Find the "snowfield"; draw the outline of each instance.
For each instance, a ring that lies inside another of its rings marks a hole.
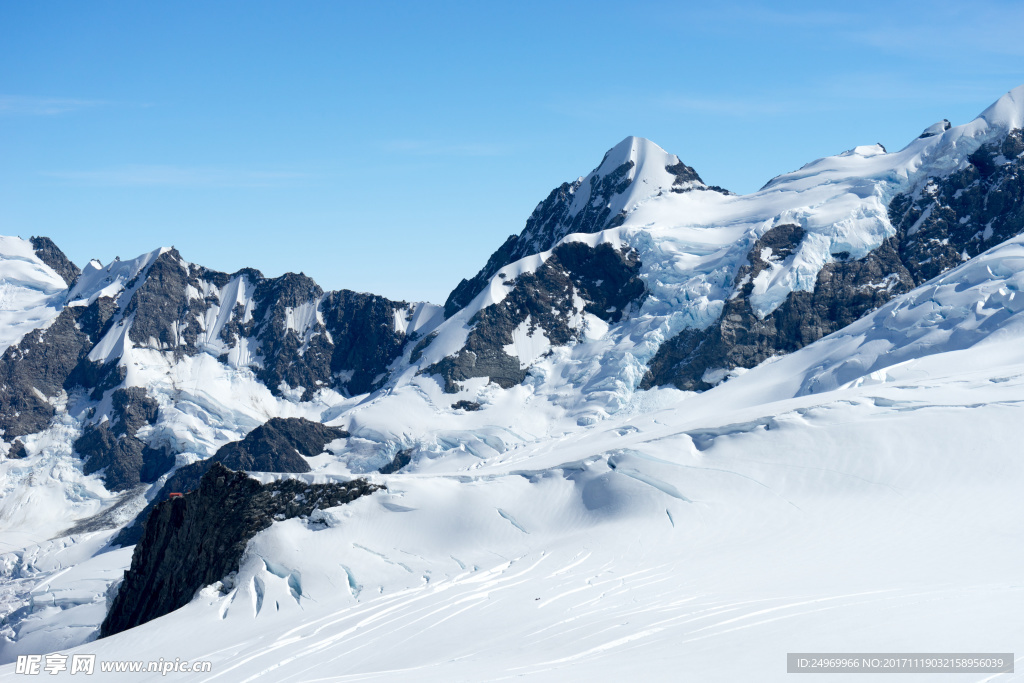
[[[229,586],[206,589],[188,607],[122,634],[67,650],[97,654],[100,660],[179,658],[214,662],[212,674],[199,680],[614,680],[631,673],[652,680],[784,680],[786,652],[1019,652],[1024,644],[1021,583],[1024,467],[1015,444],[1024,397],[1024,354],[1014,342],[991,342],[981,348],[929,355],[928,382],[891,380],[744,407],[744,384],[785,370],[782,362],[763,366],[698,397],[662,389],[645,396],[643,410],[567,436],[462,464],[441,458],[419,473],[378,476],[390,489],[311,519],[279,522],[251,542],[241,569]],[[56,563],[36,565],[33,607],[54,648],[79,620],[96,625],[103,614],[88,592],[102,597],[111,566],[128,566],[125,549],[98,555],[60,574]],[[21,640],[4,655],[41,651],[40,637]],[[948,675],[950,681],[982,681],[987,675]],[[103,533],[75,541],[102,543]]]
[[[677,159],[646,140],[628,138],[611,150],[596,173],[633,161],[634,185],[611,208],[625,213],[622,225],[593,234],[568,234],[564,240],[635,248],[649,296],[620,323],[611,324],[575,307],[578,342],[560,347],[523,322],[505,350],[530,371],[525,382],[506,390],[475,377],[453,395],[421,370],[462,348],[474,314],[507,294],[503,281],[540,268],[551,249],[504,266],[472,303],[445,321],[438,306],[414,303],[393,325],[433,340],[416,360],[410,343],[380,391],[356,397],[322,389],[303,402],[301,388],[275,396],[252,371],[261,358],[245,339],[228,349],[219,333],[235,306],[251,315],[253,292],[242,275],[223,286],[208,314],[198,356],[132,346],[127,324],[113,326],[89,358],[120,358],[128,385],[144,387],[159,405],[159,417],[142,435],[175,446],[178,467],[207,457],[272,417],[304,417],[350,431],[309,461],[309,483],[363,476],[388,488],[353,503],[276,523],[250,541],[238,572],[201,590],[185,608],[110,638],[94,639],[132,550],[108,545],[115,532],[155,497],[165,479],[115,494],[71,452],[91,405],[80,396],[60,396],[57,415],[45,431],[24,438],[27,457],[0,461],[0,676],[13,678],[18,654],[96,653],[98,660],[209,660],[211,673],[169,675],[203,681],[783,681],[788,652],[1013,652],[1024,660],[1024,461],[1020,447],[1024,411],[1024,236],[996,246],[809,346],[746,371],[709,371],[720,384],[705,393],[636,388],[659,345],[683,329],[707,327],[718,318],[753,242],[777,225],[798,224],[807,234],[798,251],[757,274],[752,301],[759,315],[769,315],[792,292],[813,287],[818,271],[840,251],[862,257],[895,233],[886,208],[896,193],[916,192],[925,177],[961,169],[978,146],[1024,124],[1024,87],[1011,91],[969,125],[937,125],[898,153],[867,145],[812,163],[744,197],[693,187],[675,193],[665,164]],[[51,322],[64,306],[84,305],[103,294],[127,302],[138,275],[162,250],[129,261],[88,265],[72,290],[18,238],[0,238],[0,344],[4,348]],[[311,305],[287,310],[287,325],[305,341],[320,312]],[[1017,674],[943,674],[942,681],[1023,681]],[[393,475],[376,472],[404,450],[412,463]],[[93,680],[129,680],[128,675],[96,672]],[[166,678],[153,672],[129,675],[138,682]],[[581,191],[572,208],[581,211],[592,199]],[[457,401],[478,402],[480,410],[454,408]],[[799,680],[835,680],[833,675],[807,675]],[[911,679],[873,674],[870,681]]]

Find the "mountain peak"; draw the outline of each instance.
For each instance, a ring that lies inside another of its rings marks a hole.
[[[645,138],[633,136],[628,136],[607,151],[601,163],[594,172],[598,174],[603,175],[622,165],[632,162],[639,167],[648,160],[661,161],[671,158],[678,160],[676,156],[669,154],[657,144]]]
[[[486,287],[488,281],[503,267],[527,256],[547,251],[568,235],[576,233],[592,234],[622,225],[631,212],[652,197],[701,189],[730,194],[721,188],[706,185],[694,169],[650,140],[629,135],[605,153],[599,165],[587,175],[555,188],[544,201],[539,203],[520,234],[511,236],[472,279],[462,281],[449,296],[445,306],[445,316],[449,317],[466,305]]]
[[[671,154],[652,141],[642,137],[628,136],[609,150],[604,156],[598,167],[578,183],[579,187],[569,212],[572,217],[589,205],[601,202],[617,216],[626,214],[639,203],[655,195],[670,191],[677,192],[708,188],[695,170],[681,161],[677,155]],[[616,176],[616,182],[608,183],[606,179],[612,176]]]
[[[990,126],[1004,128],[1011,130],[1024,127],[1024,84],[1011,90],[1005,94],[977,117],[985,120]]]

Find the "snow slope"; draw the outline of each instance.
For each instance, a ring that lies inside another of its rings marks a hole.
[[[208,680],[574,680],[612,680],[635,674],[654,680],[784,680],[786,651],[1022,651],[1021,586],[1024,464],[1014,448],[1024,396],[1024,352],[1020,348],[1015,285],[1024,274],[1024,238],[993,249],[830,337],[698,395],[664,389],[644,393],[619,416],[560,437],[513,445],[502,451],[428,460],[414,473],[376,476],[389,490],[312,518],[280,523],[253,539],[238,574],[228,585],[207,589],[188,607],[123,634],[68,650],[98,654],[100,660],[174,658],[214,662]],[[66,598],[81,614],[98,602],[106,583],[89,584],[118,558],[107,552],[60,575],[69,587],[92,594]],[[37,608],[32,634],[4,656],[69,637],[68,614]],[[53,559],[40,563],[36,605],[56,602],[60,585],[46,573]],[[950,681],[1015,680],[1021,676],[948,675]],[[808,383],[845,367],[841,380],[808,391]]]
[[[160,486],[113,496],[70,452],[89,404],[64,405],[49,430],[25,438],[27,459],[0,461],[0,598],[8,616],[0,628],[0,662],[49,649],[98,654],[101,660],[176,658],[214,662],[208,680],[616,680],[629,675],[655,680],[783,680],[786,651],[1024,652],[1024,617],[1020,615],[1024,469],[1013,447],[1024,397],[1024,351],[1020,351],[1024,240],[1012,239],[880,308],[857,323],[783,358],[773,359],[700,395],[668,389],[637,391],[646,365],[662,342],[686,328],[702,329],[718,318],[753,242],[777,225],[798,224],[806,233],[796,253],[760,273],[753,300],[760,315],[768,315],[793,291],[805,291],[836,253],[864,256],[894,233],[886,208],[895,194],[918,191],[924,178],[954,171],[981,145],[1024,123],[1024,88],[1017,88],[965,126],[937,126],[896,153],[870,145],[814,162],[744,197],[704,190],[673,193],[665,165],[675,158],[648,141],[630,137],[611,151],[594,177],[632,161],[630,189],[608,202],[621,225],[561,240],[635,248],[649,295],[627,319],[613,325],[577,309],[578,342],[558,347],[524,324],[506,350],[531,371],[523,384],[505,390],[478,377],[450,395],[424,369],[461,349],[477,312],[507,295],[503,282],[534,271],[552,255],[546,250],[502,267],[471,304],[442,323],[439,308],[421,305],[394,319],[394,328],[435,335],[416,360],[410,343],[381,391],[349,398],[325,388],[304,402],[300,392],[275,396],[253,373],[246,345],[225,349],[218,333],[207,334],[201,354],[178,359],[155,343],[137,347],[116,325],[93,351],[94,360],[119,359],[130,386],[144,386],[160,405],[160,417],[142,436],[178,446],[178,466],[206,456],[273,416],[300,416],[347,428],[352,435],[311,461],[310,481],[362,473],[389,489],[346,506],[276,524],[252,540],[239,571],[177,612],[99,642],[87,642],[103,614],[106,592],[131,555],[104,547],[111,531],[73,532],[77,522],[139,510]],[[17,283],[6,334],[11,340],[53,318],[67,292],[9,239],[0,266]],[[102,294],[118,297],[159,251],[128,262],[89,265],[67,300],[79,306]],[[253,300],[240,276],[219,291],[226,310]],[[300,306],[285,312],[288,326],[307,331],[318,312]],[[374,474],[400,451],[412,453],[412,464],[394,475]],[[572,208],[582,212],[592,199],[579,191]],[[982,681],[987,676],[949,675],[943,681]],[[204,330],[224,323],[214,306]],[[454,408],[462,400],[480,403],[479,411]]]
[[[0,236],[0,354],[30,331],[44,326],[56,317],[62,305],[67,286],[61,277],[37,256],[30,241],[15,237]]]
[[[736,295],[735,277],[754,243],[768,231],[779,225],[799,225],[805,235],[794,253],[758,274],[750,301],[755,313],[762,318],[770,314],[793,292],[813,291],[820,268],[838,258],[861,259],[896,233],[887,213],[890,201],[900,193],[920,193],[927,178],[942,177],[964,167],[979,146],[1001,138],[1024,121],[1024,89],[1024,85],[1003,96],[972,122],[917,139],[898,152],[888,153],[879,145],[863,146],[813,162],[796,171],[777,177],[756,193],[740,196],[711,191],[672,192],[664,164],[676,158],[649,141],[629,137],[611,150],[590,178],[600,178],[624,161],[632,161],[637,179],[608,204],[624,213],[621,225],[594,233],[568,234],[549,249],[501,267],[471,303],[437,328],[437,338],[405,374],[396,374],[390,383],[396,393],[413,384],[416,392],[430,392],[429,380],[415,373],[460,350],[477,311],[504,300],[510,289],[506,284],[526,272],[535,272],[562,242],[604,243],[636,249],[642,265],[640,276],[649,292],[641,307],[622,323],[596,333],[602,322],[578,320],[581,343],[538,357],[532,344],[513,349],[524,365],[534,367],[536,390],[558,404],[561,396],[572,395],[572,411],[581,421],[601,420],[628,405],[649,361],[663,343],[685,329],[705,329],[720,319],[726,300]],[[486,402],[487,396],[468,390],[457,398]],[[582,185],[573,202],[584,202]]]
[[[628,674],[652,680],[784,680],[786,651],[1022,651],[1021,583],[1022,465],[1012,446],[1024,394],[1024,358],[979,370],[978,348],[930,356],[946,365],[934,380],[865,385],[723,411],[721,397],[757,372],[787,377],[775,362],[696,398],[671,390],[650,391],[634,416],[613,419],[577,434],[467,464],[438,459],[428,472],[381,477],[390,492],[325,512],[319,519],[284,521],[254,539],[233,585],[207,590],[186,608],[131,631],[68,651],[98,654],[100,660],[175,658],[213,662],[212,674],[199,680],[616,680]],[[950,681],[981,681],[987,676],[949,675]],[[85,578],[94,570],[83,565],[72,570]]]

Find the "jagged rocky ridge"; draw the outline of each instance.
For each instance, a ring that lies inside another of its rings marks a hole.
[[[155,480],[173,466],[176,444],[138,432],[155,421],[156,407],[140,408],[146,391],[128,386],[125,361],[109,349],[120,334],[135,348],[158,350],[178,360],[206,353],[231,367],[248,367],[272,393],[307,400],[322,387],[353,395],[381,387],[410,344],[409,362],[415,364],[437,335],[406,331],[416,307],[372,295],[345,291],[324,293],[310,278],[296,273],[269,280],[251,268],[229,275],[184,262],[172,248],[141,259],[119,288],[103,287],[103,267],[93,262],[81,273],[48,238],[32,238],[34,251],[71,286],[65,307],[49,326],[32,331],[0,356],[0,421],[10,458],[25,454],[20,438],[46,428],[62,396],[89,406],[75,449],[85,461],[85,473],[101,472],[109,489],[124,490]],[[888,211],[897,234],[859,260],[839,251],[818,273],[811,291],[794,291],[766,317],[751,305],[752,282],[764,269],[793,257],[805,236],[798,225],[780,224],[756,240],[733,279],[734,292],[713,325],[686,328],[662,345],[649,363],[640,388],[669,384],[685,389],[706,390],[734,368],[749,368],[774,355],[791,352],[837,330],[899,294],[1022,229],[1022,133],[1016,130],[979,148],[962,169],[927,180],[891,200]],[[449,297],[445,312],[473,297],[502,268],[521,256],[554,249],[540,266],[503,282],[507,295],[473,314],[463,346],[418,371],[439,377],[446,391],[457,392],[469,378],[484,377],[505,389],[524,381],[530,365],[507,350],[516,335],[542,336],[549,346],[569,345],[580,338],[584,311],[613,324],[641,306],[646,295],[639,255],[631,248],[560,241],[568,234],[598,232],[621,224],[636,202],[637,183],[652,180],[654,194],[723,190],[705,185],[694,170],[671,155],[639,154],[647,143],[630,137],[607,154],[593,174],[556,189],[535,211],[522,234],[509,239],[472,281],[463,281]],[[105,282],[110,282],[122,264],[107,266]],[[950,127],[944,124],[930,135],[940,135]],[[452,407],[480,405],[470,400]]]
[[[345,483],[309,484],[293,478],[262,484],[243,473],[231,470],[215,462],[202,478],[197,490],[157,504],[133,553],[131,568],[127,571],[100,629],[100,637],[112,635],[159,617],[187,604],[198,590],[221,579],[237,569],[249,539],[278,520],[311,515],[314,511],[347,503],[381,488],[360,479]]]
[[[312,279],[302,274],[289,273],[270,280],[250,268],[231,275],[184,263],[174,249],[160,254],[146,273],[144,281],[127,303],[124,317],[134,316],[129,335],[133,344],[172,352],[179,356],[219,350],[218,358],[225,363],[238,363],[238,355],[248,353],[258,378],[275,394],[297,388],[305,399],[322,387],[355,394],[370,391],[405,344],[405,333],[395,328],[396,315],[410,317],[412,310],[408,303],[391,301],[379,296],[346,291],[325,293]],[[218,307],[219,334],[211,339],[205,315],[214,305]]]
[[[301,418],[273,418],[266,423],[248,433],[242,440],[224,444],[213,457],[178,468],[163,484],[160,491],[131,524],[123,528],[111,543],[115,545],[127,546],[137,543],[143,532],[144,524],[158,503],[168,499],[170,492],[183,493],[197,489],[203,476],[216,464],[240,471],[286,473],[305,473],[311,470],[304,458],[320,455],[331,441],[351,436],[346,430],[328,426]]]
[[[600,244],[596,248],[579,242],[568,242],[557,246],[542,266],[503,284],[511,289],[502,300],[479,311],[470,322],[473,327],[462,350],[422,370],[426,374],[436,374],[443,378],[445,391],[452,393],[459,391],[461,382],[474,377],[484,377],[504,388],[515,386],[525,379],[527,370],[519,358],[509,354],[504,348],[514,343],[515,330],[522,327],[527,336],[543,335],[551,345],[564,345],[577,338],[581,331],[581,314],[586,311],[608,322],[618,322],[635,305],[642,301],[645,286],[638,278],[640,264],[635,251],[628,248],[617,250],[607,244]]]
[[[897,196],[890,204],[890,218],[897,230],[900,246],[898,253],[918,284],[938,275],[968,259],[1024,231],[1024,142],[1024,129],[1012,130],[1004,139],[981,146],[971,157],[966,167],[942,178],[930,178],[918,191]]]
[[[779,308],[762,318],[750,306],[753,279],[768,265],[760,256],[769,248],[772,260],[780,261],[792,255],[805,236],[798,225],[778,225],[757,240],[735,278],[735,292],[716,323],[705,329],[686,329],[658,349],[640,388],[671,384],[685,390],[707,390],[735,368],[750,368],[773,356],[792,352],[854,322],[887,301],[943,273],[991,247],[1024,231],[1024,130],[1014,129],[995,141],[979,146],[963,167],[947,175],[926,177],[910,192],[896,195],[889,204],[889,218],[897,233],[862,259],[850,261],[845,253],[834,254],[837,260],[822,267],[812,292],[793,291]],[[947,120],[928,129],[921,138],[931,137],[951,128]]]
[[[38,256],[70,284],[63,309],[49,325],[32,331],[0,355],[0,427],[15,456],[23,451],[13,446],[16,438],[45,430],[63,400],[85,412],[84,431],[74,446],[86,463],[85,473],[101,472],[110,490],[125,490],[141,482],[152,482],[174,464],[173,444],[137,438],[139,429],[155,421],[155,404],[142,409],[138,405],[147,400],[143,389],[126,386],[127,364],[118,349],[126,346],[163,352],[176,361],[206,352],[230,367],[249,367],[274,395],[287,393],[308,399],[322,387],[350,395],[369,392],[388,376],[388,368],[416,333],[406,333],[417,306],[350,291],[324,292],[308,276],[290,273],[270,280],[251,268],[229,275],[184,262],[175,249],[162,250],[129,263],[117,261],[105,269],[95,261],[82,274],[48,238],[32,238]]]
[[[71,261],[65,255],[50,238],[42,236],[32,236],[30,241],[36,254],[43,262],[54,270],[65,282],[69,287],[73,285],[81,273],[80,269]]]
[[[80,272],[48,238],[32,238],[34,252],[70,285],[63,310],[50,325],[30,332],[0,356],[0,425],[10,458],[25,454],[21,438],[43,430],[52,420],[63,397],[85,417],[75,447],[88,473],[101,472],[109,489],[124,490],[155,480],[173,466],[176,445],[147,429],[159,415],[142,390],[132,387],[118,343],[166,353],[176,361],[206,353],[230,368],[249,368],[273,394],[307,401],[323,388],[354,396],[380,388],[405,362],[415,366],[436,338],[435,324],[413,327],[409,322],[423,308],[351,291],[325,292],[302,273],[268,279],[250,268],[229,275],[184,262],[173,248],[104,268],[94,261]],[[961,167],[918,183],[889,202],[889,218],[897,234],[858,259],[840,250],[817,273],[813,287],[797,288],[767,314],[752,303],[754,281],[765,270],[792,259],[808,237],[799,225],[784,222],[761,234],[732,278],[733,292],[712,325],[686,325],[650,358],[640,388],[671,384],[686,389],[706,390],[735,368],[748,368],[772,356],[796,350],[832,332],[975,253],[1020,232],[1024,224],[1021,171],[1024,137],[1016,128],[979,147]],[[508,350],[517,337],[542,338],[549,347],[569,345],[580,339],[584,312],[614,325],[640,310],[647,293],[640,254],[632,247],[562,241],[569,234],[598,232],[618,227],[643,203],[669,193],[725,194],[722,189],[704,184],[695,170],[648,142],[629,137],[607,153],[592,174],[555,189],[535,210],[522,234],[508,239],[473,279],[464,281],[450,295],[443,314],[451,316],[493,281],[501,269],[526,255],[547,254],[538,265],[504,281],[508,293],[471,314],[463,344],[416,370],[421,374],[438,376],[446,392],[458,392],[468,379],[482,377],[506,389],[524,381],[531,364]],[[921,139],[941,138],[951,127],[946,121],[929,128]],[[469,399],[451,404],[455,410],[481,405]]]
[[[886,204],[894,234],[854,257],[843,247],[833,249],[810,283],[797,286],[767,312],[756,298],[758,283],[797,260],[817,234],[792,210],[758,216],[747,233],[729,233],[732,243],[706,241],[692,251],[665,249],[650,235],[664,227],[656,221],[629,221],[644,179],[656,181],[642,199],[702,197],[711,206],[727,197],[675,157],[634,154],[641,144],[632,138],[611,151],[589,180],[561,186],[539,206],[523,234],[508,241],[472,281],[463,281],[449,299],[448,322],[421,326],[410,321],[426,309],[348,291],[325,293],[303,274],[267,279],[252,269],[229,275],[184,262],[175,250],[162,250],[128,263],[90,264],[81,273],[45,237],[31,240],[37,255],[69,285],[62,311],[47,325],[27,334],[0,358],[0,419],[9,459],[26,455],[25,438],[74,413],[74,448],[86,473],[102,474],[107,488],[139,494],[173,467],[180,443],[154,428],[179,400],[201,421],[211,417],[197,391],[142,388],[125,349],[143,349],[180,370],[198,357],[217,368],[252,374],[280,400],[271,410],[305,410],[314,418],[333,422],[349,408],[311,402],[322,388],[349,394],[375,392],[359,406],[386,405],[399,432],[410,392],[388,405],[387,394],[415,381],[433,416],[492,420],[492,389],[458,400],[434,394],[433,376],[447,393],[461,391],[475,377],[509,389],[527,380],[534,359],[511,348],[528,338],[531,347],[568,347],[552,374],[536,373],[521,394],[544,394],[544,383],[569,378],[556,390],[576,409],[586,375],[569,365],[626,365],[651,331],[691,303],[658,292],[657,276],[696,254],[717,254],[729,293],[722,295],[711,277],[689,291],[723,304],[713,317],[674,327],[677,333],[641,359],[639,375],[599,376],[597,384],[706,390],[734,371],[801,348],[854,321],[893,298],[1024,228],[1020,174],[1024,141],[1019,127],[982,145],[965,162],[910,181]],[[148,545],[109,629],[119,630],[164,612],[233,569],[244,549],[247,530],[289,513],[249,509],[240,497],[266,493],[243,481],[231,505],[207,505],[205,524],[243,530],[211,550],[201,538],[210,529],[193,520],[194,530],[177,535],[190,509],[166,498],[170,491],[183,492],[189,502],[206,486],[209,501],[231,497],[204,477],[223,468],[290,473],[310,470],[304,458],[319,455],[330,440],[349,436],[348,431],[306,420],[273,418],[238,441],[220,446],[212,457],[175,470],[134,524],[123,529],[113,543]],[[368,419],[363,424],[381,431],[373,445],[391,461],[373,460],[363,471],[391,474],[419,461],[423,434],[396,437]],[[198,545],[211,554],[182,585],[162,573],[166,549],[191,553]],[[467,445],[469,429],[436,437],[446,447]],[[919,140],[940,139],[951,128],[948,122],[930,127]],[[865,173],[857,198],[872,198],[876,179]],[[498,272],[525,255],[512,277]],[[872,149],[845,153],[839,157],[885,154]],[[784,176],[768,184],[769,193],[788,181]],[[588,324],[605,331],[585,340]],[[609,231],[589,239],[567,235]],[[662,309],[644,306],[660,295]],[[160,599],[140,608],[154,591]],[[729,225],[700,225],[711,232]]]
[[[91,383],[93,391],[103,388],[112,389],[121,378],[109,384],[110,373],[104,374],[100,366],[88,360],[87,354],[110,328],[115,307],[111,298],[99,297],[87,306],[67,306],[47,328],[34,330],[6,350],[0,360],[0,426],[6,440],[40,431],[45,428],[56,412],[51,400],[66,390],[79,386],[83,382]]]
[[[86,427],[81,437],[74,442],[74,449],[84,460],[84,470],[86,474],[102,471],[107,488],[111,490],[126,490],[140,483],[153,483],[173,466],[175,459],[167,446],[153,448],[137,437],[136,433],[145,426],[156,422],[159,409],[157,402],[148,396],[145,389],[137,387],[115,389],[111,396],[113,419]]]
[[[445,318],[450,317],[472,301],[501,268],[527,256],[549,250],[567,235],[575,233],[594,233],[621,225],[627,214],[627,208],[621,200],[639,179],[636,169],[636,148],[651,144],[647,141],[629,137],[606,154],[597,168],[587,176],[555,188],[534,210],[520,235],[510,235],[499,249],[492,254],[485,265],[473,278],[461,281],[445,302]],[[727,193],[722,187],[706,185],[694,169],[681,162],[675,155],[667,155],[662,163],[663,187],[652,187],[650,191],[683,192],[705,190]]]

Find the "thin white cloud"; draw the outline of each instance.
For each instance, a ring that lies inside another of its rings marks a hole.
[[[102,105],[102,101],[67,98],[42,97],[13,95],[0,95],[0,115],[43,116],[52,116],[90,108]]]
[[[309,174],[286,171],[259,171],[221,168],[162,165],[126,165],[112,168],[72,171],[53,171],[42,174],[48,177],[76,184],[116,187],[265,187],[289,184],[301,179],[310,178]]]

